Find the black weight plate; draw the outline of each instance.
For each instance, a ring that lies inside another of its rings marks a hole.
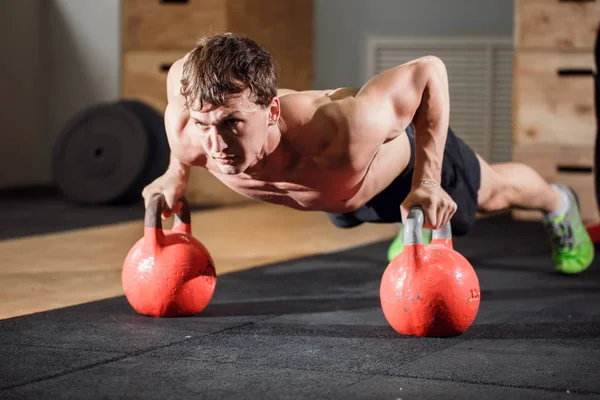
[[[104,204],[115,202],[129,190],[145,169],[149,155],[149,147],[148,138],[142,123],[136,114],[117,104],[99,104],[81,111],[70,120],[63,131],[58,135],[54,147],[52,168],[55,181],[58,187],[67,198],[77,203],[94,204]]]
[[[164,174],[168,167],[170,158],[170,150],[165,127],[164,118],[157,110],[140,100],[132,99],[123,99],[119,103],[128,108],[138,116],[144,125],[148,137],[149,147],[149,156],[147,164],[138,181],[132,186],[130,191],[125,197],[131,200],[141,198],[141,193],[144,187],[163,174]]]

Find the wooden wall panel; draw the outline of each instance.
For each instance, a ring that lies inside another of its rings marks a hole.
[[[312,0],[292,0],[275,2],[268,0],[230,0],[228,4],[227,23],[228,30],[254,39],[272,53],[278,61],[280,76],[280,87],[289,88],[297,90],[308,90],[313,88],[313,5]]]
[[[599,218],[595,192],[594,166],[594,155],[596,132],[593,76],[595,69],[593,49],[600,20],[600,1],[528,0],[515,0],[514,33],[515,54],[514,59],[513,117],[514,135],[513,157],[515,161],[528,164],[550,183],[566,183],[577,192],[581,206],[581,214],[586,222],[596,222]],[[514,211],[514,217],[527,219],[541,217],[541,212]]]
[[[186,54],[184,50],[172,50],[170,51],[131,51],[124,54],[122,60],[123,64],[122,75],[122,97],[129,98],[137,98],[149,104],[162,114],[167,106],[166,81],[168,69],[172,63]]]
[[[567,50],[580,49],[593,49],[597,30],[600,23],[600,1],[596,0],[590,1],[533,0],[532,0],[516,0],[515,7],[516,14],[515,23],[515,45],[519,48],[539,49],[543,48]]]
[[[569,145],[589,145],[596,134],[593,72],[595,68],[592,53],[528,52],[518,52],[515,57],[515,88],[515,111],[514,115],[515,125],[516,144],[547,143],[563,143]]]
[[[124,52],[132,50],[157,50],[190,49],[195,46],[196,42],[200,36],[206,33],[220,33],[226,29],[227,13],[227,3],[223,0],[189,0],[185,3],[172,3],[155,0],[122,0],[122,48]]]

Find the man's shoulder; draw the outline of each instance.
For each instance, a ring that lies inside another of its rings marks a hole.
[[[355,142],[360,133],[356,129],[356,120],[360,120],[361,105],[351,98],[339,99],[341,100],[330,101],[314,106],[310,114],[304,116],[305,120],[302,124],[291,126],[286,135],[288,139],[301,154],[312,157],[319,164],[328,168],[336,168],[343,165],[348,166],[352,163],[350,159],[350,148]]]
[[[333,90],[299,92],[284,96],[281,100],[281,115],[285,131],[285,136],[304,153],[314,155],[337,153],[341,155],[347,149],[348,145],[364,136],[364,130],[374,126],[369,105],[354,97],[357,89],[347,88]]]
[[[188,54],[187,54],[174,61],[169,68],[168,73],[168,78],[174,80],[179,81],[181,78],[183,73],[183,69],[186,59],[187,61]]]

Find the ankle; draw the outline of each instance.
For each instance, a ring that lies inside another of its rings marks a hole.
[[[550,218],[555,218],[563,214],[568,210],[569,204],[569,200],[567,194],[562,190],[554,185],[551,185],[550,189],[552,194],[545,209],[543,210],[545,215],[546,215]]]

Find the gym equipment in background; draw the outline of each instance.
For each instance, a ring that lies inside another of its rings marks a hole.
[[[63,195],[70,201],[81,204],[95,205],[131,203],[141,199],[141,192],[145,186],[167,170],[169,159],[169,148],[162,116],[151,107],[138,100],[120,100],[115,102],[98,104],[85,108],[70,119],[56,139],[52,159],[52,174],[57,186]]]

